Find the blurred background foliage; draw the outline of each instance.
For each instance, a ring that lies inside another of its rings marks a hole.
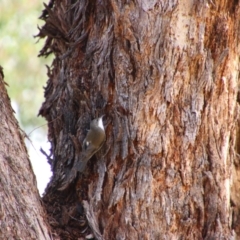
[[[26,133],[32,141],[32,143],[26,142],[34,171],[37,177],[40,193],[42,193],[49,179],[50,174],[50,170],[45,157],[38,151],[41,147],[46,148],[43,150],[48,151],[49,145],[47,145],[47,127],[43,118],[37,116],[39,110],[44,99],[44,91],[43,87],[46,83],[47,79],[47,70],[45,65],[51,65],[52,60],[51,57],[47,59],[37,57],[44,43],[44,40],[39,41],[33,36],[38,34],[38,30],[37,25],[41,26],[45,23],[38,19],[41,14],[43,7],[43,0],[0,0],[0,64],[3,68],[5,77],[4,80],[10,85],[7,88],[10,99],[21,127]]]
[[[1,61],[0,65],[4,68],[5,81],[9,84],[8,92],[14,107],[17,111],[18,115],[18,119],[24,129],[30,130],[45,123],[44,119],[37,116],[40,106],[44,99],[43,96],[43,87],[47,80],[46,69],[45,64],[49,65],[51,63],[51,59],[37,58],[38,54],[44,43],[42,40],[37,43],[38,39],[33,37],[38,33],[37,25],[43,25],[43,21],[38,19],[43,8],[43,4],[41,0],[0,0],[0,49]]]

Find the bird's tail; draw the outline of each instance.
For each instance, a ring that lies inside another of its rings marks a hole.
[[[80,154],[80,155],[76,160],[75,158],[75,162],[71,170],[66,177],[64,181],[58,189],[60,191],[62,191],[68,188],[70,184],[74,181],[77,176],[77,174],[78,172],[83,173],[85,170],[89,159],[95,154],[96,150],[96,149],[89,147],[91,148],[88,148]]]

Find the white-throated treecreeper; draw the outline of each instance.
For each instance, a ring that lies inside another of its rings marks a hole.
[[[105,136],[105,131],[102,119],[104,117],[102,116],[100,117],[95,119],[91,121],[90,125],[90,129],[87,134],[83,142],[82,148],[82,152],[79,157],[79,158],[75,160],[73,167],[69,173],[68,176],[67,174],[63,183],[60,188],[57,189],[61,191],[66,189],[76,177],[78,172],[82,173],[85,169],[88,161],[102,146],[105,140],[106,134]]]

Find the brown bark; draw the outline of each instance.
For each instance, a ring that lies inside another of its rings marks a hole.
[[[232,215],[232,208],[230,204],[233,163],[235,157],[236,127],[238,115],[237,94],[238,90],[239,40],[239,1],[148,1],[144,0],[132,1],[80,1],[56,0],[47,6],[41,18],[47,22],[40,31],[39,37],[47,37],[46,44],[40,55],[48,55],[50,51],[56,56],[49,74],[49,79],[45,94],[46,99],[39,113],[49,121],[49,139],[52,145],[52,156],[51,165],[54,174],[43,199],[53,220],[52,224],[59,232],[63,239],[72,239],[93,232],[97,239],[230,239],[234,234]],[[80,175],[68,190],[61,192],[56,190],[79,156],[82,143],[91,119],[106,113],[106,130],[107,140],[101,152],[91,159],[85,175]],[[85,215],[91,229],[85,230]],[[237,194],[235,200],[231,202],[239,201]],[[238,214],[238,205],[234,213]]]
[[[23,138],[23,133],[19,127],[12,110],[5,86],[1,65],[0,68],[0,138],[1,138],[0,145],[0,239],[52,239],[47,222],[45,213],[42,207],[40,197],[37,188],[36,179],[33,173]]]

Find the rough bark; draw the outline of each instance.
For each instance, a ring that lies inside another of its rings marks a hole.
[[[131,1],[81,1],[55,0],[50,3],[43,12],[42,17],[47,23],[40,30],[39,37],[47,37],[46,43],[40,55],[48,55],[51,51],[55,56],[45,93],[45,100],[39,113],[49,121],[49,137],[52,147],[52,155],[51,164],[54,175],[43,197],[53,224],[63,238],[73,239],[82,234],[86,235],[92,231],[98,239],[229,239],[234,236],[230,190],[235,159],[236,127],[238,115],[237,93],[238,89],[239,45],[239,1],[149,1],[145,0]],[[82,143],[91,119],[102,114],[106,115],[106,128],[107,140],[101,152],[91,159],[85,175],[80,175],[67,191],[61,192],[56,190],[79,156]],[[85,215],[91,230],[85,228]],[[239,214],[237,205],[235,213]],[[235,201],[239,201],[237,194]]]
[[[29,160],[23,137],[23,133],[19,127],[17,121],[14,116],[10,101],[8,97],[3,78],[3,73],[0,65],[0,140],[1,138],[0,145],[0,239],[4,240],[9,239],[52,239],[47,222],[46,215],[43,209],[37,188],[36,179]]]

